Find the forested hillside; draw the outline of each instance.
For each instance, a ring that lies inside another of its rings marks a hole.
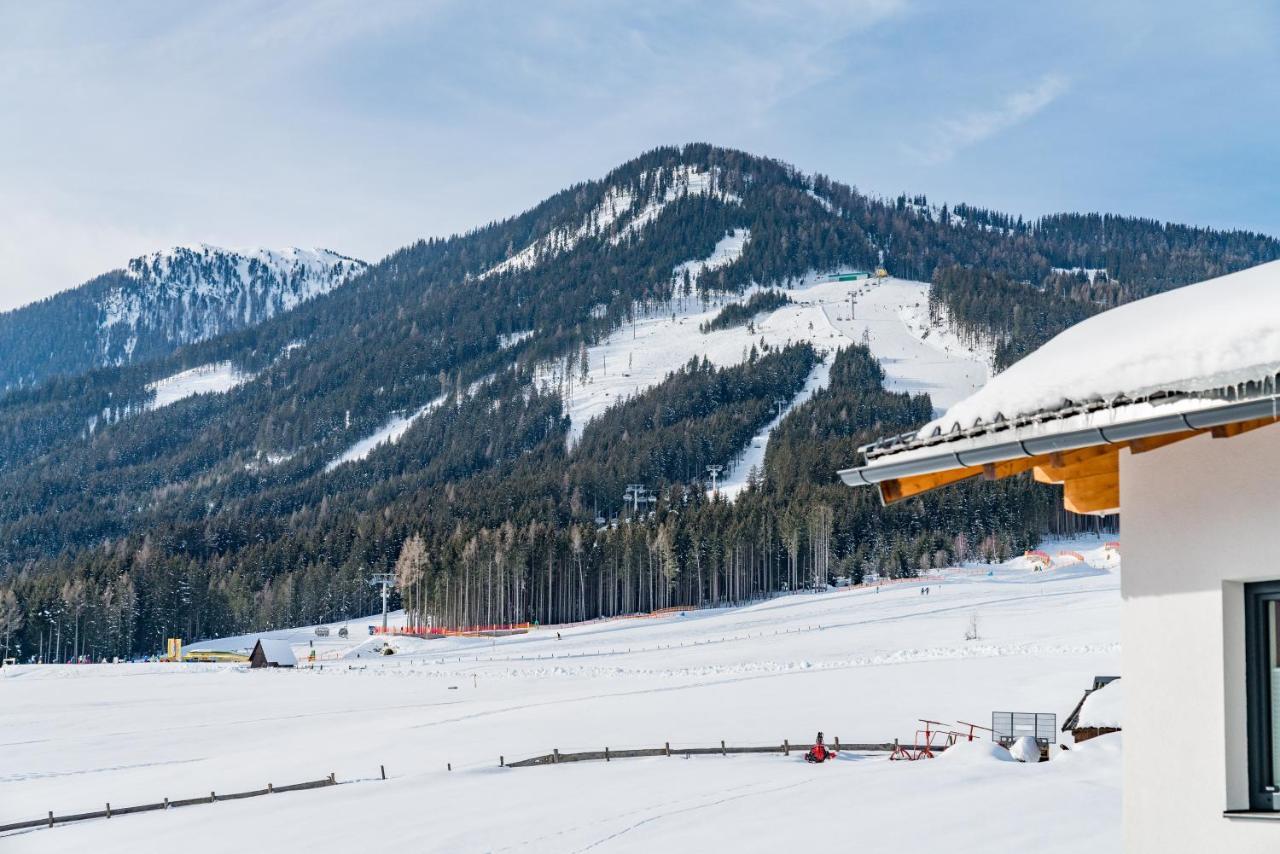
[[[808,343],[748,348],[732,363],[693,362],[593,419],[572,442],[565,405],[587,379],[586,348],[677,299],[696,300],[757,286],[784,290],[810,272],[886,265],[895,275],[936,281],[936,315],[962,330],[999,340],[1006,364],[1032,339],[1114,301],[1280,256],[1276,242],[1261,236],[1147,227],[1144,221],[1080,218],[1029,223],[969,208],[935,210],[922,199],[877,200],[828,179],[741,152],[693,145],[650,151],[603,178],[567,189],[522,215],[454,237],[421,241],[272,319],[125,365],[54,377],[0,397],[0,641],[20,655],[114,655],[156,650],[170,634],[192,638],[338,618],[372,608],[368,573],[395,569],[406,604],[443,622],[559,621],[680,604],[728,601],[870,571],[902,575],[973,553],[997,557],[1028,546],[1059,519],[1051,489],[1025,480],[966,484],[885,510],[870,493],[840,486],[834,471],[855,462],[858,444],[929,420],[930,399],[884,391],[882,369],[864,347],[824,355]],[[780,421],[754,484],[733,503],[708,499],[702,480],[706,465],[727,463],[798,391],[824,357],[831,383]],[[155,383],[188,369],[225,363],[239,379],[233,388],[157,406]],[[708,258],[728,234],[748,234],[737,257],[688,276],[689,262]],[[1115,270],[1090,287],[1057,285],[1064,269],[1097,262]],[[657,500],[628,506],[626,485],[640,484]]]

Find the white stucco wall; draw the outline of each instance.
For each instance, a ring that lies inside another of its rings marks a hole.
[[[1199,852],[1280,852],[1280,820],[1224,818],[1224,809],[1248,809],[1245,721],[1243,582],[1280,579],[1280,424],[1227,439],[1199,437],[1143,454],[1121,453],[1122,555],[1122,649],[1126,702],[1124,741],[1124,849],[1127,854]]]

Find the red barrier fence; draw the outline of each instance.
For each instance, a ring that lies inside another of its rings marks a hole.
[[[374,628],[374,635],[410,636],[424,638],[437,638],[457,636],[491,636],[526,633],[532,626],[531,623],[515,623],[479,625],[452,628],[413,626],[388,627],[385,631],[381,626]]]

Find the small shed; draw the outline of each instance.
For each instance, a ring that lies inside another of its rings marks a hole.
[[[293,667],[298,664],[289,641],[276,639],[258,638],[249,658],[251,668],[274,667]]]
[[[1096,677],[1094,687],[1086,692],[1063,726],[1063,731],[1071,731],[1076,744],[1098,736],[1122,730],[1123,706],[1123,691],[1118,677]]]

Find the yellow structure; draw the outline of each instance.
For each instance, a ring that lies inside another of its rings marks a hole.
[[[883,267],[877,267],[874,274],[879,279],[887,278],[889,275],[888,271]]]
[[[215,663],[242,663],[249,660],[249,656],[241,653],[212,650],[197,650],[186,652],[183,656],[183,661],[192,662]]]
[[[169,638],[167,641],[167,653],[165,657],[165,661],[183,661],[182,648],[182,642],[181,638]]]

